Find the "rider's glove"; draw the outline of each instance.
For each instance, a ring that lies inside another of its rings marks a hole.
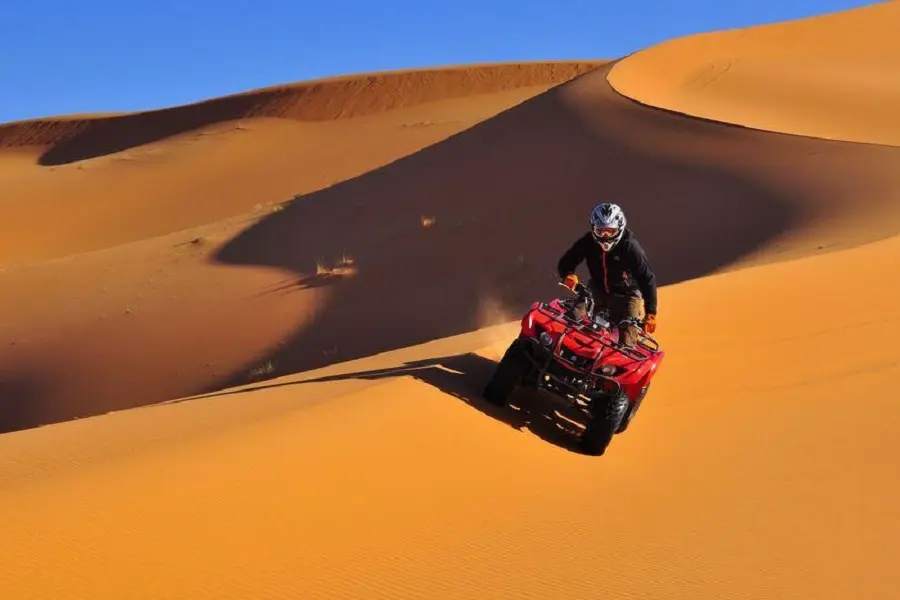
[[[644,321],[644,332],[650,334],[654,333],[656,329],[656,314],[647,314]]]
[[[562,282],[564,286],[574,292],[577,285],[578,285],[579,281],[578,275],[573,273],[574,274],[567,275]]]

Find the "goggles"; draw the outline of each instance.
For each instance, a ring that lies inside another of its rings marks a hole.
[[[613,241],[619,234],[621,230],[615,227],[593,227],[592,229],[594,237],[602,241]]]

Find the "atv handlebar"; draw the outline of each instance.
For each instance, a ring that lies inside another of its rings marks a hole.
[[[575,284],[574,290],[565,285],[562,281],[557,284],[575,293],[576,295],[585,297],[593,300],[593,296],[589,288],[583,284],[579,282]]]
[[[595,303],[593,295],[588,287],[579,282],[575,284],[574,289],[570,288],[561,281],[560,280],[559,285],[575,293],[577,297],[585,299],[588,305],[588,313],[593,315],[595,307]]]
[[[559,285],[576,294],[578,297],[586,299],[588,303],[588,310],[589,314],[593,314],[596,307],[593,295],[589,288],[580,282],[576,283],[573,290],[560,281]],[[619,325],[625,324],[629,324],[641,330],[641,336],[645,339],[650,340],[653,344],[653,350],[658,350],[660,346],[654,337],[643,330],[644,322],[642,319],[635,317],[627,317],[620,321]]]

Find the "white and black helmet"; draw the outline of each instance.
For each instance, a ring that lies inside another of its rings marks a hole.
[[[612,203],[601,203],[594,208],[590,216],[591,233],[595,241],[601,246],[604,251],[609,251],[619,242],[624,234],[626,226],[626,218],[620,206]]]

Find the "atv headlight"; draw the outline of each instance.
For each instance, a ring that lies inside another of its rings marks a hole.
[[[538,337],[539,342],[544,346],[549,348],[553,342],[552,338],[547,331],[541,331]]]
[[[616,375],[620,368],[614,365],[606,364],[601,366],[600,370],[599,370],[602,375],[610,377]]]

